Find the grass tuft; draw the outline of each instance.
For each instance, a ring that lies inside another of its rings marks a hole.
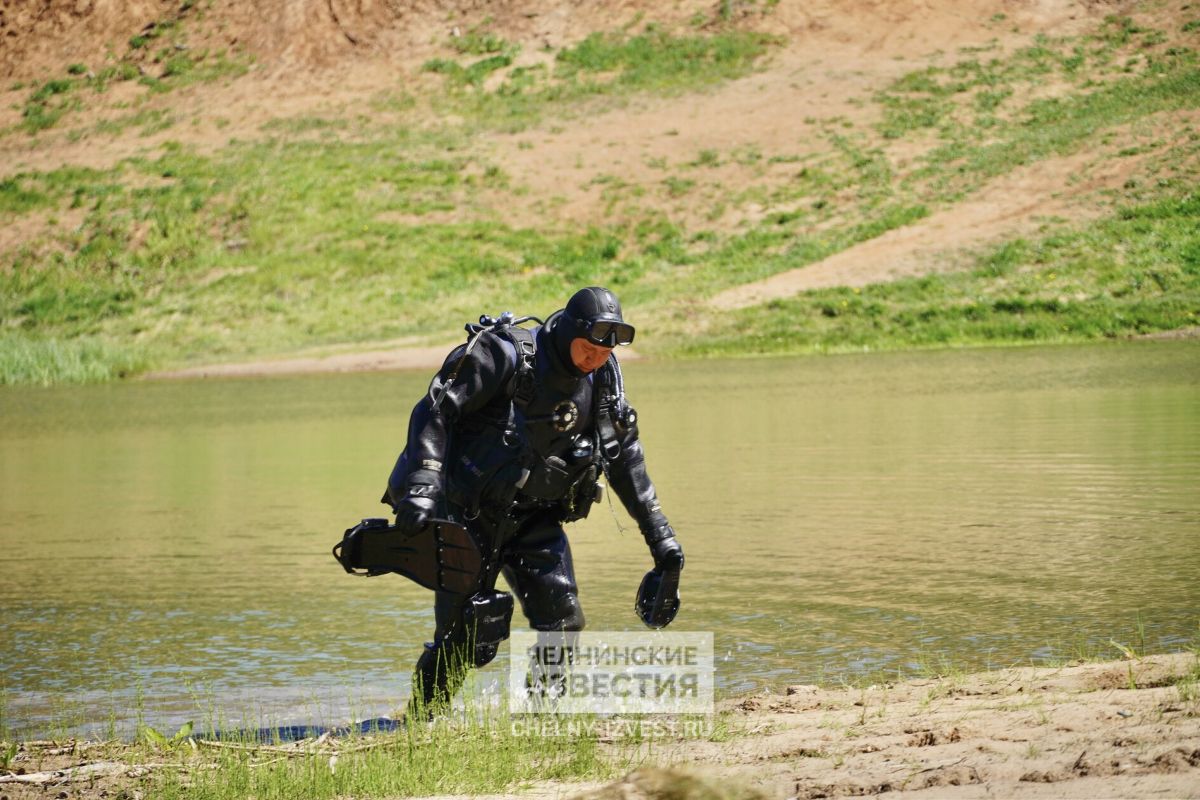
[[[728,31],[709,36],[674,36],[655,26],[649,26],[645,32],[634,36],[610,33],[593,33],[576,46],[560,51],[557,57],[558,76],[567,81],[584,81],[589,74],[611,73],[615,75],[612,82],[633,89],[668,90],[725,80],[745,74],[775,39],[761,34]]]
[[[778,38],[736,30],[707,35],[675,36],[652,24],[635,36],[624,32],[594,33],[577,44],[558,51],[552,70],[541,64],[515,66],[516,46],[471,32],[451,42],[461,57],[486,56],[474,61],[439,58],[425,62],[422,70],[444,76],[450,92],[435,104],[438,112],[468,117],[473,125],[520,131],[554,113],[569,114],[579,102],[620,98],[639,91],[667,95],[694,90],[749,73]],[[485,83],[495,74],[493,89],[485,89]]]
[[[118,345],[94,338],[62,339],[37,339],[8,333],[0,335],[0,385],[49,385],[61,383],[87,383],[102,382],[135,374],[148,368],[148,361],[138,348]]]

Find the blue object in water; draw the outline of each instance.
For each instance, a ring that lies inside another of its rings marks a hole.
[[[298,725],[227,731],[219,731],[201,738],[213,741],[229,741],[266,744],[297,742],[327,734],[338,738],[353,735],[362,735],[395,732],[404,729],[403,721],[382,717],[355,722],[350,725],[332,728],[318,725]]]

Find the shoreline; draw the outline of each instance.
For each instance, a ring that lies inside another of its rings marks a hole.
[[[135,380],[179,380],[297,375],[332,374],[413,370],[435,370],[442,366],[446,357],[461,342],[455,341],[441,345],[425,346],[403,346],[387,349],[377,349],[355,352],[273,359],[268,358],[252,361],[222,364],[202,365],[177,369],[153,371],[137,376]],[[643,356],[629,348],[623,348],[619,355],[621,362],[641,361]]]
[[[786,797],[803,799],[901,794],[918,798],[963,797],[1200,797],[1200,653],[1195,651],[1053,667],[1021,667],[969,674],[954,674],[860,687],[789,686],[719,702],[716,733],[701,739],[672,739],[608,746],[624,777],[607,783],[594,779],[517,781],[499,792],[442,794],[435,797],[547,798],[576,797],[598,800]],[[12,800],[39,798],[60,785],[74,798],[156,796],[156,781],[182,772],[190,780],[222,780],[222,771],[243,770],[285,762],[303,769],[332,770],[340,754],[350,769],[355,752],[393,745],[398,756],[410,750],[402,733],[341,742],[324,737],[291,746],[246,746],[232,763],[227,745],[195,742],[148,745],[65,741],[24,742],[14,753],[0,779],[0,792]],[[390,798],[408,795],[369,792],[336,796]]]
[[[201,365],[175,369],[155,370],[136,376],[137,380],[180,380],[237,377],[257,377],[333,373],[376,372],[412,369],[437,369],[456,343],[431,346],[403,346],[386,349],[376,349],[354,352],[272,359],[266,358],[243,362]]]
[[[329,354],[259,359],[229,363],[221,363],[150,371],[130,377],[135,381],[158,381],[226,378],[241,378],[418,370],[434,370],[441,367],[447,354],[461,342],[449,341],[442,345],[420,346],[405,345],[391,348]],[[1200,325],[1115,339],[1050,341],[1013,341],[951,345],[871,349],[865,352],[916,352],[962,349],[1089,345],[1095,345],[1115,342],[1192,341],[1200,340]],[[789,358],[810,355],[834,355],[863,352],[858,350],[765,353],[747,352],[732,355],[720,354],[720,358]],[[618,355],[622,363],[651,359],[632,348],[623,348]],[[666,356],[671,360],[694,360],[710,357],[701,355]]]

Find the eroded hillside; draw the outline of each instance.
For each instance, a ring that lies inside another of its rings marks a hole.
[[[1200,243],[1195,241],[1200,14],[1186,3],[1020,2],[583,2],[570,4],[426,2],[144,2],[54,1],[0,5],[1,260],[0,343],[12,381],[78,379],[166,366],[427,343],[498,302],[545,312],[580,281],[610,283],[658,334],[642,346],[651,352],[764,352],[1132,335],[1193,325]]]

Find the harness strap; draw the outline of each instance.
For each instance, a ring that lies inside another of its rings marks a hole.
[[[527,406],[534,398],[536,391],[534,378],[536,351],[536,344],[533,332],[527,329],[515,326],[499,327],[495,332],[508,340],[514,347],[517,359],[516,372],[509,384],[508,391],[515,404],[521,407]]]
[[[613,417],[616,405],[619,401],[620,371],[615,356],[610,354],[608,362],[597,373],[594,383],[595,388],[596,426],[600,450],[605,460],[610,462],[616,460],[621,455],[621,446],[618,434],[615,428]]]
[[[450,388],[456,380],[459,373],[471,350],[481,337],[484,331],[481,329],[473,334],[469,340],[463,353],[442,385],[440,394],[432,401],[431,408],[432,413],[436,413],[447,394]]]

